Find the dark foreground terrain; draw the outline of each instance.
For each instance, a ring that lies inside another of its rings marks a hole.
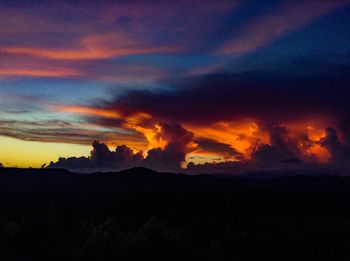
[[[269,179],[235,178],[204,176],[189,176],[154,172],[139,168],[116,173],[93,174],[86,176],[79,176],[64,170],[38,170],[0,169],[0,260],[182,260],[248,260],[270,258],[266,260],[350,260],[350,179],[335,177],[314,177],[300,176]]]

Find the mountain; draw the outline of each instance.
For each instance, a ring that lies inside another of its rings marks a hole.
[[[263,179],[255,177],[257,173],[246,176],[220,176],[200,175],[192,176],[180,174],[160,173],[144,168],[135,168],[117,172],[83,175],[60,169],[0,169],[0,260],[58,260],[75,258],[73,260],[160,260],[164,256],[168,260],[178,260],[184,258],[195,260],[250,260],[269,255],[270,260],[348,260],[350,255],[348,250],[350,227],[350,178],[330,176],[296,176],[282,175],[278,177],[265,173]]]

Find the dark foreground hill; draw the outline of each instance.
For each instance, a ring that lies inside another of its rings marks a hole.
[[[0,260],[7,260],[159,260],[177,260],[186,258],[192,260],[248,260],[265,257],[276,260],[350,260],[350,179],[337,177],[319,177],[301,176],[267,179],[217,177],[205,175],[193,176],[165,173],[159,173],[143,168],[137,168],[116,173],[99,173],[83,176],[63,170],[7,169],[0,169]]]

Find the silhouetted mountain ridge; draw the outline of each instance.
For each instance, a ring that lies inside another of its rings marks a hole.
[[[195,257],[191,260],[250,260],[264,252],[279,258],[273,260],[318,260],[322,258],[306,259],[298,256],[308,256],[314,253],[330,254],[334,261],[334,253],[339,253],[340,257],[348,256],[348,235],[350,231],[349,217],[350,177],[324,176],[282,176],[274,179],[275,172],[268,178],[259,179],[254,177],[257,173],[245,176],[231,176],[189,175],[157,172],[144,168],[134,168],[118,172],[98,173],[83,175],[60,169],[12,169],[0,169],[0,238],[4,251],[0,253],[5,255],[9,249],[16,249],[16,253],[25,257],[12,260],[25,260],[28,252],[33,254],[52,253],[50,260],[62,260],[58,254],[72,249],[77,253],[83,253],[84,258],[76,260],[112,260],[100,257],[110,253],[122,260],[132,260],[124,257],[136,255],[140,257],[151,248],[149,256],[162,252],[173,255],[179,251],[186,257]],[[97,253],[98,258],[88,258],[92,253]],[[221,258],[221,252],[227,256],[236,258]],[[292,258],[284,259],[287,252]],[[335,258],[340,261],[347,258]],[[31,260],[48,260],[46,259],[27,259]],[[144,260],[159,260],[150,258]]]
[[[267,172],[256,172],[244,175],[192,175],[168,173],[160,173],[147,168],[138,167],[115,172],[99,172],[83,175],[78,173],[74,173],[64,169],[28,169],[6,168],[0,169],[0,187],[2,191],[18,191],[23,192],[27,191],[46,192],[58,192],[63,191],[76,194],[83,193],[110,193],[115,194],[137,192],[178,192],[186,190],[191,191],[214,189],[217,190],[243,190],[241,189],[286,190],[295,189],[299,187],[307,188],[312,190],[318,187],[324,187],[324,189],[332,189],[332,185],[339,188],[350,184],[350,178],[344,177],[328,176],[327,174],[313,175],[292,175],[292,173]]]

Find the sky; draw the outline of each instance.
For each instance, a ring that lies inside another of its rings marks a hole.
[[[121,169],[136,166],[144,166],[163,171],[214,172],[233,172],[248,169],[273,169],[286,168],[295,170],[324,167],[339,168],[350,168],[350,55],[350,0],[291,1],[24,1],[0,1],[0,163],[6,167],[62,167],[75,170]]]

